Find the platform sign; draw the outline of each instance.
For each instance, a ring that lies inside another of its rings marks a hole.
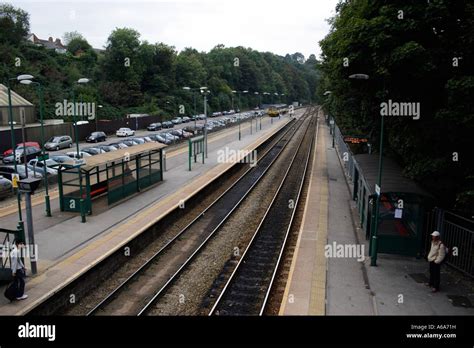
[[[19,174],[12,174],[12,187],[14,188],[18,188],[18,182],[20,179]]]
[[[334,123],[335,123],[333,119],[330,120],[330,125],[334,125]]]
[[[368,143],[368,139],[367,137],[357,136],[344,136],[344,142],[348,143],[357,144],[364,143]]]

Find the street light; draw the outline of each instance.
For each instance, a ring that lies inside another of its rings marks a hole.
[[[96,131],[98,131],[98,116],[99,114],[97,109],[96,118]],[[103,105],[98,105],[97,107],[100,109],[104,108],[103,107]]]
[[[189,87],[186,86],[181,89],[188,91],[192,91],[193,99],[194,111],[194,117],[195,126],[194,128],[196,132],[197,130],[197,116],[196,107],[196,103],[195,90],[197,89],[193,89]]]
[[[42,85],[38,82],[35,82],[31,80],[23,80],[19,82],[26,85],[34,85],[37,87],[37,91],[39,99],[40,109],[41,136],[41,157],[43,161],[44,176],[45,194],[45,202],[46,216],[50,217],[52,216],[51,211],[49,192],[49,185],[47,176],[47,172],[46,155],[44,146],[45,142],[44,129],[44,102]]]
[[[16,148],[15,135],[14,131],[13,110],[12,105],[11,90],[10,81],[20,81],[35,78],[31,75],[27,74],[23,74],[13,78],[7,78],[8,109],[11,134],[11,139],[12,151],[14,162],[14,169],[17,174]],[[21,198],[21,194],[20,190],[17,190],[17,196],[18,214],[19,222],[18,220],[17,230],[19,234],[18,236],[20,240],[25,241],[24,228],[24,224],[22,218]]]
[[[239,142],[241,139],[241,118],[240,111],[241,107],[240,102],[240,93],[241,93],[240,91],[232,90],[232,91],[233,94],[237,94],[238,96],[238,100],[239,116]]]
[[[207,141],[208,143],[207,134],[207,96],[210,92],[207,87],[203,86],[205,87],[200,87],[200,91],[204,96],[204,104],[205,124],[204,128],[205,148],[205,153],[206,159],[208,156],[208,146]]]
[[[377,182],[375,190],[376,190],[376,202],[373,229],[371,244],[371,266],[376,266],[377,264],[378,235],[379,215],[380,196],[382,191],[381,190],[382,169],[383,163],[383,142],[384,122],[384,118],[385,117],[381,116],[380,144],[379,147],[379,162]],[[349,76],[350,79],[363,80],[368,80],[370,75],[364,74],[353,74]]]

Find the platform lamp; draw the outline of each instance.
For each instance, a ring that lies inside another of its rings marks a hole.
[[[238,102],[239,114],[240,114],[241,105],[240,104],[240,91],[232,90],[232,95],[235,94],[239,95],[238,96]],[[239,124],[238,123],[239,129],[239,142],[241,139],[241,115],[239,115]]]
[[[381,116],[380,142],[379,149],[379,157],[378,172],[376,188],[375,189],[376,193],[375,220],[373,226],[371,241],[371,266],[377,266],[378,239],[379,215],[379,210],[381,191],[382,170],[383,162],[383,146],[384,124],[384,118],[385,117]],[[370,75],[358,73],[360,74],[353,74],[349,76],[349,79],[362,80],[368,80]]]
[[[210,90],[205,86],[203,86],[198,89],[200,89],[200,93],[203,94],[204,98],[204,104],[205,124],[204,129],[205,147],[205,153],[206,159],[208,156],[208,148],[207,129],[207,95],[210,94]]]
[[[49,192],[49,186],[47,174],[47,166],[46,161],[47,157],[44,146],[45,142],[44,127],[44,105],[43,90],[42,86],[39,82],[33,81],[29,79],[26,79],[19,82],[25,85],[35,85],[37,90],[38,98],[39,96],[40,112],[41,134],[41,144],[42,142],[41,151],[41,158],[43,162],[44,174],[45,198],[45,202],[46,216],[50,217],[52,216],[51,212]]]
[[[34,78],[32,75],[27,74],[23,74],[13,78],[7,78],[6,83],[7,81],[8,106],[9,119],[11,134],[11,144],[13,153],[14,162],[13,160],[15,172],[17,172],[16,150],[16,146],[14,129],[13,112],[11,92],[11,88],[10,81],[16,81],[20,82],[23,80],[30,80]],[[25,241],[24,227],[24,223],[22,217],[21,198],[21,194],[20,190],[17,190],[18,219],[19,219],[17,226],[18,236],[19,240]]]

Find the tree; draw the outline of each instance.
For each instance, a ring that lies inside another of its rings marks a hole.
[[[26,37],[29,32],[29,14],[25,11],[19,8],[16,8],[10,4],[4,3],[0,5],[0,43],[8,43],[19,47],[20,42]]]

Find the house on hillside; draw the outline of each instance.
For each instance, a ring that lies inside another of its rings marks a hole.
[[[47,40],[41,39],[37,37],[34,33],[30,33],[26,38],[28,42],[29,41],[36,45],[42,46],[48,49],[53,49],[58,53],[62,54],[66,53],[67,49],[66,46],[64,46],[59,38],[56,38],[54,41],[52,37],[47,38],[49,39]]]

